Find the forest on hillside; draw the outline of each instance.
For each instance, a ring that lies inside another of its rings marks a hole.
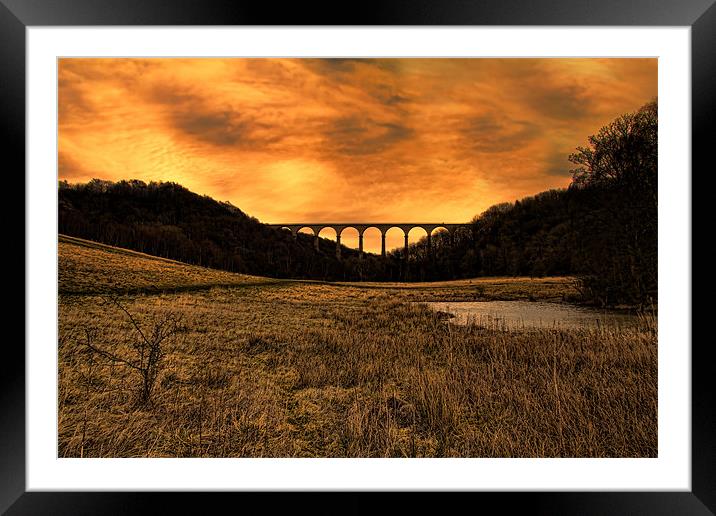
[[[472,220],[472,231],[457,232],[452,246],[447,234],[435,235],[432,256],[427,252],[426,239],[414,244],[409,251],[409,277],[415,280],[463,278],[478,276],[535,276],[568,274],[577,276],[584,299],[603,306],[623,303],[645,305],[656,303],[657,296],[658,104],[653,100],[636,112],[623,115],[589,138],[587,147],[579,147],[568,158],[574,165],[572,182],[567,189],[547,191],[515,202],[496,205]]]
[[[650,102],[636,112],[621,116],[589,138],[587,147],[579,147],[569,158],[574,165],[572,182],[567,189],[547,191],[515,202],[496,205],[475,217],[469,230],[457,231],[452,240],[446,232],[434,233],[430,253],[425,239],[411,245],[406,261],[402,248],[389,253],[386,259],[369,253],[360,258],[356,250],[343,248],[341,261],[335,257],[335,242],[320,239],[319,253],[313,249],[313,236],[299,234],[295,240],[289,232],[272,229],[228,203],[198,195],[175,183],[146,183],[135,180],[112,182],[95,179],[82,185],[60,182],[58,192],[60,233],[213,268],[272,277],[341,280],[429,281],[484,276],[517,276],[576,275],[585,301],[601,305],[627,304],[645,305],[657,302],[657,101]]]
[[[247,215],[233,205],[196,194],[175,183],[167,182],[146,183],[136,180],[114,182],[94,179],[84,184],[69,184],[61,181],[58,193],[59,219],[58,227],[59,233],[83,238],[197,265],[236,272],[282,278],[345,279],[345,264],[335,258],[335,242],[321,239],[318,253],[314,250],[313,237],[301,234],[296,240],[288,232],[275,230]],[[344,255],[349,259],[358,253],[354,250],[344,249]],[[382,258],[369,256],[365,263],[383,262]]]

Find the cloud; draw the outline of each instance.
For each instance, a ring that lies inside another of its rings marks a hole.
[[[602,126],[623,113],[635,110],[657,95],[657,59],[314,59],[214,58],[94,59],[64,58],[59,61],[58,89],[59,141],[58,167],[60,179],[82,181],[95,176],[109,179],[174,180],[199,193],[221,198],[265,222],[362,219],[369,221],[437,219],[445,221],[468,220],[492,205],[570,183],[568,154]]]
[[[368,59],[364,60],[357,58],[344,58],[322,59],[310,59],[310,58],[303,61],[307,68],[317,73],[325,75],[331,75],[351,73],[355,71],[356,66],[362,64],[369,64]]]
[[[330,76],[350,74],[354,74],[361,68],[371,68],[388,72],[396,72],[398,68],[396,60],[375,58],[341,58],[317,59],[309,58],[300,60],[306,67],[316,73]]]
[[[58,106],[58,118],[61,124],[66,127],[68,126],[85,124],[93,119],[94,115],[94,110],[88,102],[81,89],[66,79],[61,78],[59,83]]]
[[[414,131],[410,128],[397,123],[377,122],[369,118],[362,118],[357,116],[338,118],[332,121],[324,134],[332,151],[351,156],[359,156],[384,152],[390,147],[411,137]]]
[[[256,134],[259,130],[271,130],[269,126],[235,112],[228,110],[221,112],[207,112],[187,110],[177,112],[172,115],[173,123],[178,129],[187,135],[217,146],[230,146],[248,148],[255,150],[266,147],[281,140],[282,136],[278,134],[263,137]]]
[[[514,120],[503,118],[493,115],[482,115],[477,117],[468,119],[463,129],[463,135],[466,140],[465,144],[479,153],[497,153],[508,152],[522,149],[529,143],[536,139],[541,134],[541,130],[536,124],[522,120]]]
[[[550,151],[542,160],[543,165],[542,169],[542,173],[548,176],[563,177],[571,178],[570,170],[576,166],[567,159],[572,149],[558,149],[558,148]]]
[[[589,95],[586,89],[576,84],[560,85],[537,83],[525,90],[525,96],[531,107],[546,117],[567,120],[579,119],[591,114],[595,108],[596,100]]]
[[[174,130],[178,136],[217,146],[228,146],[253,152],[265,150],[270,146],[281,141],[287,136],[287,132],[276,122],[275,117],[267,115],[265,107],[249,104],[243,106],[244,112],[239,111],[233,104],[242,104],[230,98],[222,99],[189,88],[161,85],[149,90],[146,95],[147,100],[162,107],[161,112],[169,124],[169,128]]]
[[[73,159],[69,153],[61,151],[58,154],[58,178],[66,180],[81,180],[88,177],[88,173],[80,164],[77,160]]]

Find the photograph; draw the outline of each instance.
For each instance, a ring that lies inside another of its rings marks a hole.
[[[57,458],[659,458],[659,295],[658,232],[659,58],[650,57],[59,57],[57,62]]]

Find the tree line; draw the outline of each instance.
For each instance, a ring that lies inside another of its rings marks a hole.
[[[589,138],[587,147],[579,147],[568,158],[574,165],[571,184],[565,189],[548,191],[510,203],[497,204],[473,219],[470,230],[456,231],[453,246],[445,232],[432,237],[432,255],[428,252],[426,238],[410,246],[408,277],[413,280],[464,278],[479,276],[531,276],[576,275],[584,300],[604,306],[619,304],[644,305],[656,303],[657,293],[658,105],[655,99],[633,113],[623,115]]]
[[[360,258],[357,251],[343,246],[341,261],[335,257],[335,242],[319,238],[319,252],[314,251],[313,236],[300,234],[294,239],[290,232],[268,227],[231,204],[195,194],[175,183],[131,180],[115,182],[94,179],[84,184],[59,183],[59,232],[189,263],[236,272],[283,278],[389,281],[402,280],[419,281],[442,280],[483,276],[528,276],[577,275],[584,300],[602,305],[655,303],[657,286],[657,101],[650,102],[634,113],[623,115],[589,138],[587,147],[580,147],[568,158],[575,166],[569,188],[548,191],[510,203],[497,204],[473,219],[469,228],[457,230],[452,237],[445,231],[434,233],[430,250],[426,238],[410,245],[407,261],[402,249],[392,251],[384,258],[369,253]]]
[[[60,182],[58,194],[59,213],[58,228],[61,233],[193,264],[235,272],[284,278],[344,279],[345,264],[336,259],[334,243],[321,239],[319,252],[315,253],[312,236],[300,235],[296,240],[287,232],[270,228],[231,204],[196,194],[178,184],[170,182],[146,182],[135,180],[113,182],[94,179],[84,184],[72,184]],[[344,249],[347,258],[356,252]]]

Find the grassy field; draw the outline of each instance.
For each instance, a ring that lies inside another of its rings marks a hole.
[[[153,293],[171,291],[188,291],[212,287],[270,283],[272,279],[231,273],[182,263],[60,234],[58,246],[59,295],[68,294],[131,293]]]
[[[576,295],[571,278],[497,278],[421,284],[360,284],[273,280],[205,269],[61,236],[59,244],[59,380],[58,425],[60,457],[230,457],[239,456],[318,457],[380,457],[447,456],[470,457],[653,457],[657,455],[657,337],[655,317],[644,317],[635,327],[562,330],[510,331],[474,326],[458,326],[413,301],[520,299],[563,301]],[[162,357],[150,399],[142,402],[138,342],[164,336]],[[176,333],[165,332],[177,320]]]

